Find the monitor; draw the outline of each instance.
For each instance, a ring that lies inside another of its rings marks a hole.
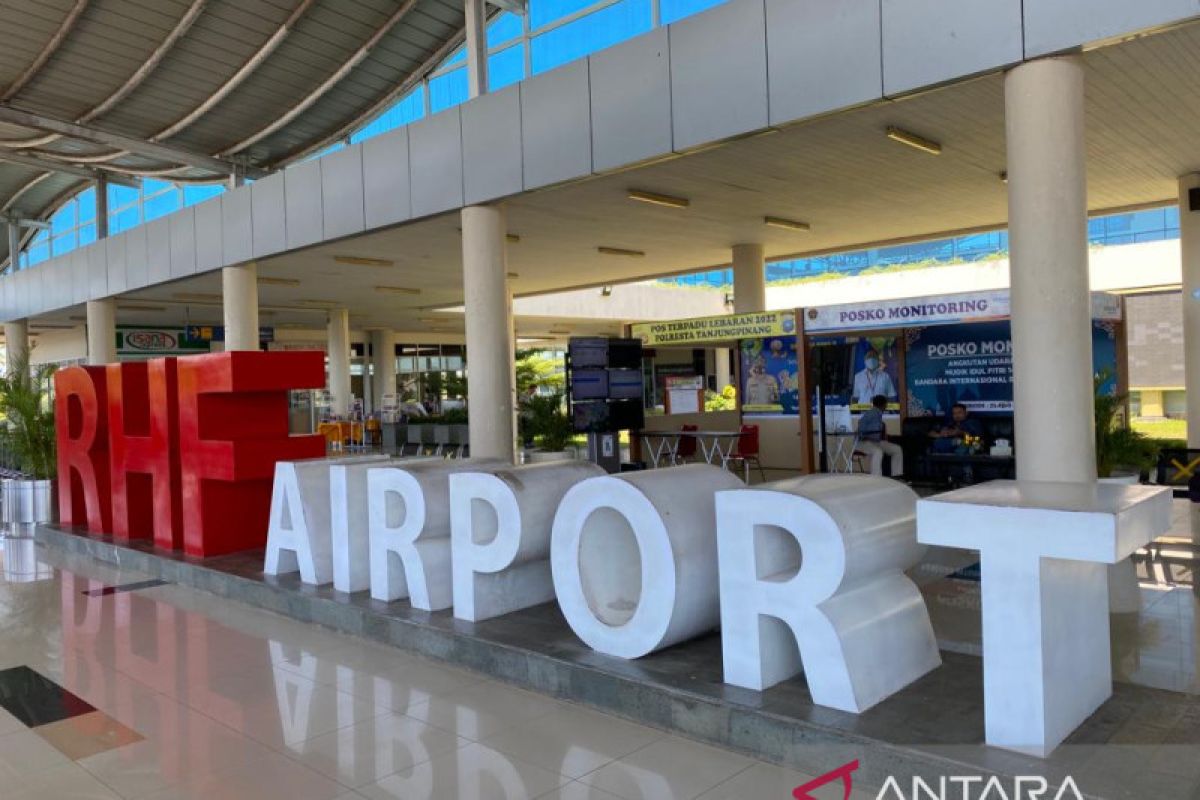
[[[591,400],[582,402],[575,402],[571,404],[573,429],[577,432],[607,432],[611,430],[609,426],[609,403],[605,400]]]
[[[608,374],[608,397],[612,399],[641,399],[643,395],[643,377],[640,369],[609,369]]]
[[[626,369],[641,370],[642,356],[643,345],[639,339],[625,339],[615,338],[608,340],[608,355],[607,366],[614,369]]]
[[[572,337],[568,344],[568,353],[572,369],[596,368],[603,368],[608,366],[608,339],[604,337]]]
[[[592,400],[604,400],[609,396],[609,372],[603,369],[578,369],[571,372],[571,401]]]

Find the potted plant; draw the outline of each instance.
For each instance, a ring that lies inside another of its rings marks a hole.
[[[3,521],[13,526],[25,526],[53,521],[53,480],[56,470],[56,436],[54,411],[48,388],[54,369],[53,365],[42,365],[32,370],[26,353],[10,363],[8,374],[0,378],[0,412],[5,416],[5,425],[0,435],[8,452],[12,455],[13,467],[21,473],[21,477],[6,479],[3,484]]]
[[[1141,475],[1149,470],[1156,460],[1158,448],[1150,438],[1130,427],[1124,413],[1127,396],[1104,390],[1106,376],[1102,375],[1095,378],[1095,444],[1098,478],[1107,482],[1137,483]]]
[[[523,405],[529,431],[532,435],[536,449],[527,453],[526,460],[530,463],[538,463],[573,458],[573,451],[569,449],[574,433],[571,421],[563,409],[562,394],[555,393],[548,395],[537,395],[529,397]]]

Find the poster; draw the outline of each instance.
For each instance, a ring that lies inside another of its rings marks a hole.
[[[868,409],[874,396],[882,395],[888,399],[888,411],[898,411],[900,396],[900,357],[897,337],[887,334],[876,336],[848,336],[814,337],[811,341],[813,345],[813,386],[819,385],[827,405],[849,407],[856,412]]]
[[[761,414],[796,415],[799,407],[796,341],[795,335],[741,340],[739,349],[742,381],[742,409],[744,413]]]
[[[1013,413],[1012,363],[1010,323],[1006,320],[996,322],[908,329],[906,333],[906,390],[908,394],[908,412],[910,416],[932,415],[945,417],[954,403],[962,403],[973,413]],[[1116,339],[1116,323],[1094,319],[1092,342],[1093,374],[1105,376],[1104,391],[1115,391],[1117,366]]]

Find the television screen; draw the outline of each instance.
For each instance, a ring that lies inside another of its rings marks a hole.
[[[641,430],[644,426],[644,410],[641,398],[634,400],[616,400],[610,401],[608,410],[610,430]]]
[[[626,369],[609,369],[608,374],[608,397],[615,399],[641,399],[643,394],[643,378],[640,370]]]
[[[608,402],[604,400],[590,400],[592,401],[576,402],[571,404],[573,429],[577,432],[605,432],[610,431]]]
[[[571,380],[571,397],[572,401],[589,400],[603,400],[609,396],[609,372],[603,369],[581,369],[572,371]]]
[[[575,369],[594,368],[603,368],[608,366],[608,339],[601,337],[572,337],[568,344],[568,351],[571,367]]]
[[[614,369],[625,369],[640,370],[642,359],[642,342],[637,339],[609,339],[608,344],[608,361],[607,366]]]

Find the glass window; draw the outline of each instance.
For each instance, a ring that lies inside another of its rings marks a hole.
[[[77,212],[74,200],[69,200],[51,217],[51,229],[54,234],[59,234],[63,232],[72,230],[77,224]]]
[[[430,105],[433,114],[463,102],[468,98],[468,82],[465,68],[460,68],[429,81]]]
[[[523,30],[522,18],[510,12],[503,12],[489,24],[487,32],[487,44],[490,49],[522,36]]]
[[[581,10],[596,2],[596,0],[530,0],[529,9],[531,29],[536,30],[547,24]]]
[[[114,210],[139,201],[140,197],[140,191],[131,187],[109,184],[108,189],[108,202],[110,213]]]
[[[148,222],[178,210],[181,206],[180,192],[173,190],[146,197],[143,202],[144,214],[144,221]]]
[[[688,16],[723,3],[726,0],[661,0],[660,10],[661,24],[666,25]]]
[[[537,36],[531,40],[532,71],[537,74],[577,59],[651,29],[651,0],[622,0],[617,3],[562,26]]]
[[[140,224],[140,208],[136,205],[123,209],[115,213],[110,213],[109,224],[110,234],[115,234],[132,228]]]
[[[226,187],[222,184],[203,184],[199,185],[188,185],[183,187],[184,205],[189,206],[199,203],[217,196],[223,193]]]
[[[96,212],[96,191],[93,186],[77,195],[75,201],[77,205],[79,222],[82,223],[95,220]]]
[[[53,256],[58,256],[71,251],[76,248],[76,234],[73,229],[67,233],[62,235],[56,236],[51,240],[50,248]]]
[[[495,91],[520,80],[524,78],[524,44],[517,44],[490,56],[488,62],[488,79],[490,90]]]
[[[368,125],[351,134],[350,139],[353,144],[384,132],[400,127],[424,116],[424,85],[420,84]]]

